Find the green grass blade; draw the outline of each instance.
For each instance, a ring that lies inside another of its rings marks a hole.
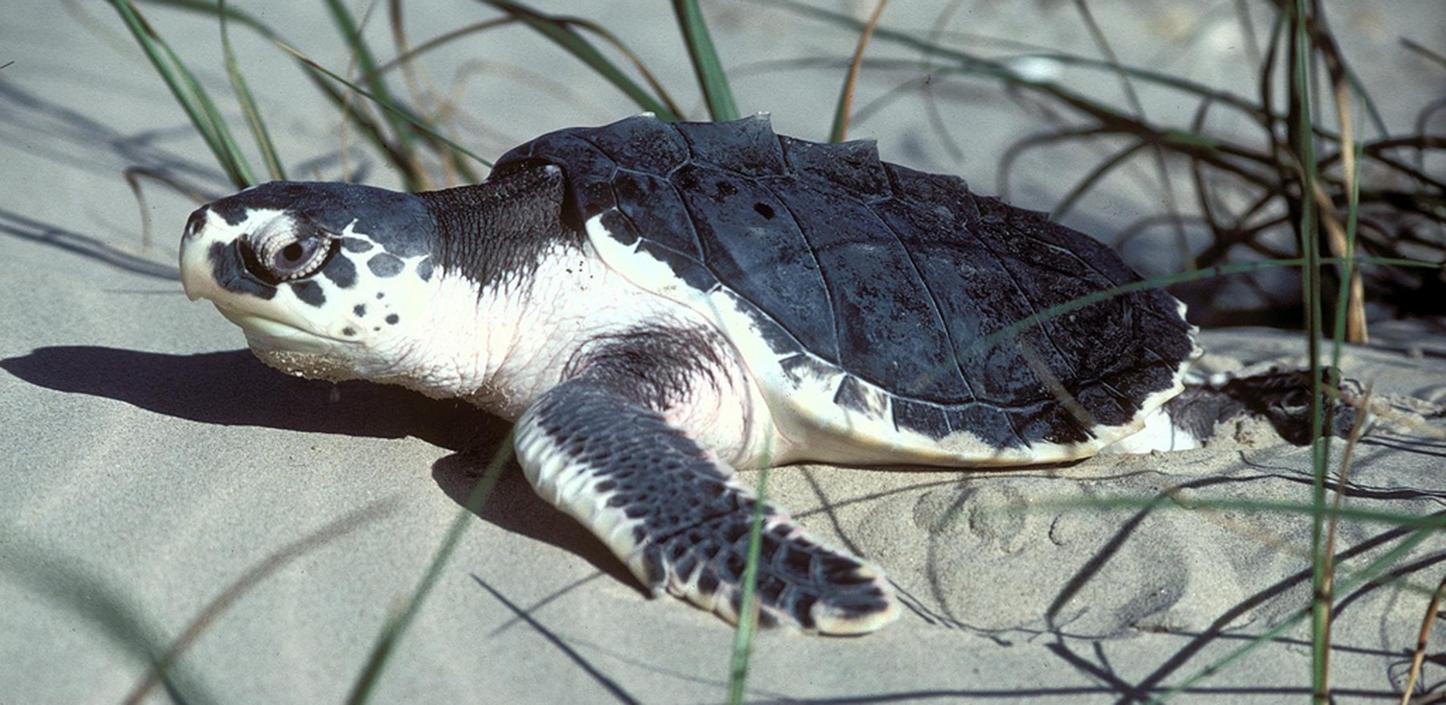
[[[253,184],[249,169],[219,115],[194,78],[170,49],[143,18],[130,0],[110,0],[129,30],[160,75],[232,183],[241,189]]]
[[[217,0],[143,0],[144,4],[168,7],[185,10],[208,16],[223,15],[227,20],[240,23],[252,29],[268,39],[280,39],[279,35],[272,29],[259,20],[243,11],[227,6]]]
[[[457,143],[406,110],[392,103],[380,100],[365,89],[322,66],[304,55],[298,50],[278,40],[277,45],[301,61],[311,70],[342,85],[374,102],[386,112],[389,112],[409,122],[412,126],[450,148],[490,168],[492,163]]]
[[[248,161],[243,155],[217,107],[195,77],[184,65],[166,43],[159,43],[160,47],[177,68],[178,75],[194,96],[197,104],[202,112],[214,127],[216,137],[229,163],[244,183],[244,187],[256,183]]]
[[[421,185],[415,152],[408,152],[403,144],[388,137],[388,133],[397,134],[389,125],[383,130],[383,123],[394,114],[413,127],[426,123],[394,101],[389,101],[394,113],[383,115],[384,121],[380,123],[364,112],[355,110],[347,95],[331,87],[328,74],[319,72],[298,52],[290,51],[310,80],[376,150],[382,153],[390,164],[401,174],[410,187]],[[236,9],[213,0],[144,0],[149,3],[211,16],[222,15],[228,20],[242,24],[278,45],[288,44],[277,31],[254,17]],[[440,131],[428,124],[429,131],[418,128],[428,147],[439,153],[444,153],[463,177],[473,181],[478,180],[477,174],[462,160],[477,157],[455,150],[451,142],[436,139],[433,135]],[[384,75],[396,62],[379,67],[363,76],[363,82],[368,84],[373,77]],[[464,32],[447,34],[449,40]]]
[[[1165,496],[1174,506],[1191,511],[1250,512],[1306,516],[1315,514],[1314,504],[1305,502],[1276,500],[1198,498],[1178,493]],[[1079,497],[1056,500],[1032,500],[1028,504],[1010,505],[1000,508],[1007,510],[1052,513],[1067,511],[1134,510],[1170,507],[1158,497]],[[1342,506],[1337,515],[1342,519],[1367,524],[1381,524],[1394,527],[1440,531],[1446,530],[1446,512],[1424,515],[1393,511]]]
[[[225,0],[220,0],[217,6],[224,60],[227,73],[247,123],[272,179],[277,180],[286,180],[285,171],[254,98],[240,70],[230,39],[228,28],[228,17],[225,11]]]
[[[632,63],[644,80],[670,112],[682,119],[684,114],[654,74],[634,51],[633,51],[613,33],[597,23],[580,17],[564,16],[554,16],[555,19],[569,26],[574,26],[596,35],[615,49]]]
[[[466,25],[434,37],[398,55],[392,59],[378,66],[376,72],[383,74],[414,60],[425,54],[472,34],[478,33],[515,23],[517,19],[513,17],[502,17],[477,22]]]
[[[510,431],[496,453],[492,457],[477,484],[472,488],[410,599],[402,611],[386,622],[363,669],[360,673],[346,702],[350,705],[361,705],[367,701],[402,636],[420,610],[474,515],[480,511],[508,463],[512,460],[515,451]]]
[[[1312,570],[1311,634],[1312,646],[1312,690],[1314,703],[1323,705],[1329,701],[1328,665],[1329,661],[1330,578],[1326,571],[1325,539],[1327,514],[1326,489],[1329,441],[1321,436],[1324,421],[1319,350],[1322,323],[1320,305],[1318,224],[1316,220],[1314,195],[1316,168],[1311,100],[1310,69],[1313,60],[1307,15],[1307,0],[1293,0],[1291,10],[1295,24],[1291,84],[1294,98],[1296,151],[1299,160],[1300,176],[1299,234],[1301,251],[1307,261],[1302,270],[1303,295],[1305,302],[1311,389],[1310,426],[1314,475],[1312,491],[1313,516],[1311,544]]]
[[[1312,613],[1310,609],[1301,609],[1293,615],[1179,682],[1157,698],[1152,698],[1151,703],[1162,703],[1208,677],[1214,675],[1296,625]],[[1413,532],[1398,545],[1340,583],[1339,588],[1341,592],[1348,592],[1378,577],[1423,541],[1439,534],[1440,528],[1422,528]]]
[[[146,673],[158,673],[160,685],[176,705],[207,705],[226,702],[207,689],[195,673],[178,673],[178,668],[160,668],[167,649],[166,630],[155,622],[145,604],[156,596],[150,593],[135,594],[112,576],[98,573],[87,566],[86,556],[65,554],[50,542],[33,540],[7,526],[5,550],[0,553],[0,572],[9,584],[20,590],[27,608],[46,603],[68,614],[69,630],[85,630],[88,643],[104,647],[114,657],[117,651],[130,660],[147,664]]]
[[[766,494],[766,487],[769,470],[765,468],[760,472],[750,529],[745,568],[742,579],[743,591],[740,602],[740,612],[730,659],[729,692],[728,705],[737,705],[742,703],[745,691],[753,639],[757,631],[756,589],[761,548],[761,540]]]
[[[654,113],[658,118],[671,122],[679,120],[680,116],[665,106],[622,72],[616,65],[601,54],[593,45],[571,28],[567,21],[540,12],[522,4],[503,0],[480,0],[516,18],[581,61],[603,78],[620,90],[644,110]]]
[[[143,702],[149,690],[165,682],[166,674],[206,631],[212,627],[222,616],[256,587],[300,558],[333,542],[394,511],[395,507],[390,500],[372,503],[332,521],[297,540],[286,544],[251,566],[201,609],[176,638],[147,674],[135,687],[125,701],[125,705],[137,705]]]
[[[1072,188],[1059,202],[1049,216],[1051,220],[1058,220],[1064,217],[1077,201],[1081,198],[1106,175],[1117,167],[1125,162],[1137,152],[1150,144],[1145,141],[1137,141],[1107,158],[1093,169]]]
[[[359,27],[342,0],[326,0],[327,6],[338,29],[342,34],[353,54],[370,94],[378,104],[399,105],[391,95],[390,90],[383,76],[376,70],[377,66],[374,56]],[[405,119],[396,111],[384,111],[383,119],[396,139],[398,151],[407,157],[411,164],[407,175],[412,187],[419,185],[421,174],[417,173],[415,140],[411,122]]]
[[[1284,267],[1304,267],[1309,264],[1305,257],[1277,258],[1222,265],[1154,277],[1097,291],[1048,308],[1014,322],[996,332],[970,343],[961,353],[977,354],[1016,336],[1026,329],[1088,305],[1134,291],[1157,288],[1196,280]],[[1386,265],[1407,268],[1420,268],[1446,271],[1446,263],[1410,259],[1358,256],[1353,258],[1357,264]],[[1319,264],[1338,264],[1344,261],[1339,258],[1319,258]]]
[[[696,0],[674,0],[673,5],[698,81],[713,120],[718,121],[736,120],[739,115],[732,92],[713,43],[704,18]]]

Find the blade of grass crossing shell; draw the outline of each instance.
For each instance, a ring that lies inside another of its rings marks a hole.
[[[1240,274],[1285,267],[1305,267],[1309,263],[1305,257],[1269,259],[1222,265],[1154,277],[1097,291],[1048,308],[1020,319],[991,334],[973,341],[963,350],[973,354],[1012,338],[1023,330],[1094,303],[1135,291],[1164,287],[1169,285],[1222,276]],[[1358,256],[1353,259],[1358,264],[1373,264],[1446,271],[1446,264],[1412,259]],[[1338,264],[1344,260],[1338,258],[1320,258],[1319,264]]]
[[[1320,347],[1322,319],[1319,296],[1319,243],[1313,195],[1316,174],[1310,80],[1313,57],[1307,23],[1308,0],[1292,0],[1291,6],[1294,22],[1291,86],[1294,96],[1296,150],[1300,172],[1300,220],[1299,229],[1301,250],[1307,261],[1302,271],[1302,284],[1306,310],[1311,393],[1310,419],[1313,474],[1312,502],[1314,506],[1311,543],[1312,567],[1311,637],[1312,647],[1312,696],[1314,702],[1323,705],[1329,701],[1329,642],[1328,633],[1331,602],[1325,557],[1326,499],[1326,481],[1329,441],[1322,439],[1324,412],[1322,401]]]
[[[179,59],[149,25],[129,0],[111,0],[127,27],[213,154],[218,163],[236,187],[243,188],[252,184],[248,167],[230,139],[226,126],[219,119],[214,110],[207,110],[207,102],[197,93],[199,86],[180,63]]]
[[[359,675],[347,700],[348,705],[361,705],[368,700],[398,642],[417,614],[440,576],[443,568],[454,551],[473,515],[480,511],[497,482],[503,470],[513,457],[512,437],[510,432],[491,459],[478,482],[471,490],[463,506],[458,512],[422,578],[404,609],[386,622],[363,669]]]
[[[673,5],[700,87],[707,102],[712,119],[716,121],[736,120],[740,116],[732,92],[713,43],[704,18],[696,0],[674,0]]]
[[[758,614],[756,603],[756,589],[761,548],[761,539],[769,469],[765,468],[760,472],[750,529],[745,568],[742,580],[743,586],[737,625],[730,662],[728,705],[737,705],[742,702],[746,686],[752,642],[757,630]]]
[[[217,11],[226,70],[247,123],[272,179],[281,180],[286,179],[285,171],[254,98],[241,72],[230,40],[225,0],[220,0],[217,5]]]
[[[846,139],[854,93],[865,50],[878,24],[887,0],[878,0],[870,17],[860,33],[839,97],[830,131],[830,142],[841,142]]]
[[[570,27],[567,22],[540,12],[522,4],[500,0],[479,0],[517,18],[529,27],[579,59],[596,73],[620,90],[644,110],[654,113],[658,118],[671,122],[679,120],[680,116],[665,106],[628,77],[614,64],[605,57],[589,42]]]

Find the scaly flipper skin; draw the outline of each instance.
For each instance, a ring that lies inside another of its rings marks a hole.
[[[584,376],[556,386],[535,402],[518,422],[515,441],[519,460],[538,494],[589,527],[655,595],[664,590],[736,623],[738,616],[755,496],[732,477],[733,471],[664,419],[662,414],[628,398],[614,383],[601,383]],[[899,613],[891,589],[879,570],[849,554],[820,544],[777,508],[766,504],[756,592],[762,624],[788,624],[808,633],[857,634],[873,631],[892,621]]]

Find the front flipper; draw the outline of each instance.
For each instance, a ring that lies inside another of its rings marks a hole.
[[[664,590],[736,623],[740,609],[742,583],[755,497],[732,477],[733,472],[659,414],[602,384],[575,378],[547,392],[519,419],[515,440],[518,457],[530,481],[542,497],[582,522],[620,557],[636,577],[656,594]],[[873,631],[898,616],[891,589],[879,571],[850,554],[820,544],[777,508],[765,504],[756,594],[762,624],[788,623],[810,633],[851,634]]]

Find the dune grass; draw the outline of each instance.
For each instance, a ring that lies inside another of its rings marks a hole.
[[[1240,510],[1312,516],[1313,599],[1296,615],[1173,686],[1161,699],[1210,677],[1308,616],[1311,624],[1313,700],[1329,702],[1330,619],[1333,594],[1378,579],[1420,542],[1444,530],[1438,519],[1359,510],[1328,500],[1331,443],[1324,436],[1337,402],[1327,391],[1338,375],[1342,345],[1367,340],[1362,264],[1378,284],[1413,268],[1440,269],[1440,250],[1377,225],[1362,227],[1361,208],[1385,209],[1441,223],[1444,185],[1419,166],[1393,156],[1393,150],[1415,150],[1417,156],[1446,149],[1446,136],[1389,134],[1371,99],[1336,46],[1319,5],[1308,0],[1273,0],[1266,4],[1273,17],[1264,47],[1257,46],[1247,3],[1235,4],[1261,66],[1255,99],[1212,88],[1187,78],[1121,63],[1086,0],[1075,0],[1076,13],[1104,58],[1035,50],[994,58],[946,43],[943,23],[927,32],[904,32],[881,23],[885,0],[879,0],[867,21],[796,0],[779,0],[777,7],[857,36],[853,57],[846,61],[828,135],[842,141],[852,120],[886,109],[885,103],[923,86],[913,77],[903,87],[856,111],[853,104],[861,72],[918,73],[996,83],[1083,122],[1053,128],[1012,145],[1000,167],[1000,188],[1007,188],[1015,159],[1044,146],[1124,138],[1125,145],[1109,153],[1067,191],[1053,213],[1061,217],[1107,178],[1142,155],[1149,155],[1165,195],[1166,214],[1138,224],[1138,231],[1165,224],[1175,230],[1183,270],[1043,311],[975,344],[1010,345],[1018,332],[1108,296],[1131,290],[1286,267],[1300,271],[1303,334],[1311,357],[1313,487],[1309,503],[1173,503],[1193,511]],[[296,50],[275,29],[226,3],[201,0],[148,0],[141,4],[215,16],[237,109],[270,178],[285,178],[286,169],[231,43],[232,24],[260,34],[285,52],[347,124],[412,190],[478,180],[474,165],[491,166],[457,139],[458,129],[444,119],[449,107],[410,70],[420,55],[501,27],[526,27],[547,45],[576,57],[581,69],[665,121],[686,117],[643,60],[601,23],[547,13],[520,2],[484,0],[477,4],[501,14],[412,45],[402,27],[402,0],[389,0],[396,55],[389,59],[366,39],[365,26],[342,0],[322,0],[341,45],[349,49],[353,67],[329,68]],[[233,135],[224,112],[131,0],[109,0],[231,183],[239,188],[254,184],[256,171]],[[472,516],[480,508],[512,449],[505,443],[448,532],[410,600],[386,625],[355,681],[348,703],[366,703],[412,618],[418,612]],[[732,119],[741,114],[725,66],[742,62],[715,45],[697,0],[673,0],[681,50],[693,66],[697,87],[712,120]],[[1335,526],[1340,521],[1379,521],[1411,530],[1397,545],[1364,568],[1338,579],[1333,565]],[[756,618],[753,602],[762,511],[758,511],[750,536],[743,612],[729,663],[728,702],[743,701]],[[1016,69],[1021,59],[1043,60],[1116,74],[1127,98],[1123,107]],[[1170,125],[1153,122],[1136,93],[1136,84],[1173,92],[1199,105],[1191,124]],[[1210,113],[1229,110],[1261,129],[1259,144],[1243,144],[1208,130]],[[1313,112],[1317,68],[1324,65],[1334,101],[1337,130],[1326,127]],[[1193,215],[1173,200],[1171,164],[1186,163],[1198,199]],[[1249,206],[1227,214],[1215,196],[1220,178],[1251,195]],[[919,52],[921,61],[865,58],[869,41]],[[1205,224],[1212,236],[1205,248],[1190,252],[1183,236],[1186,219]],[[1295,232],[1296,252],[1282,252],[1266,236],[1283,228]],[[1363,162],[1397,180],[1369,186],[1361,184]],[[1376,130],[1372,138],[1357,136],[1356,104]],[[1099,500],[1087,505],[1090,511],[1108,511],[1136,500]],[[1288,89],[1283,109],[1273,93],[1283,70]],[[936,114],[932,122],[946,144],[958,145]],[[408,91],[393,86],[394,68],[406,73]],[[767,472],[760,475],[758,507],[762,507]],[[745,110],[769,107],[745,101]],[[1348,470],[1349,446],[1340,473]]]

